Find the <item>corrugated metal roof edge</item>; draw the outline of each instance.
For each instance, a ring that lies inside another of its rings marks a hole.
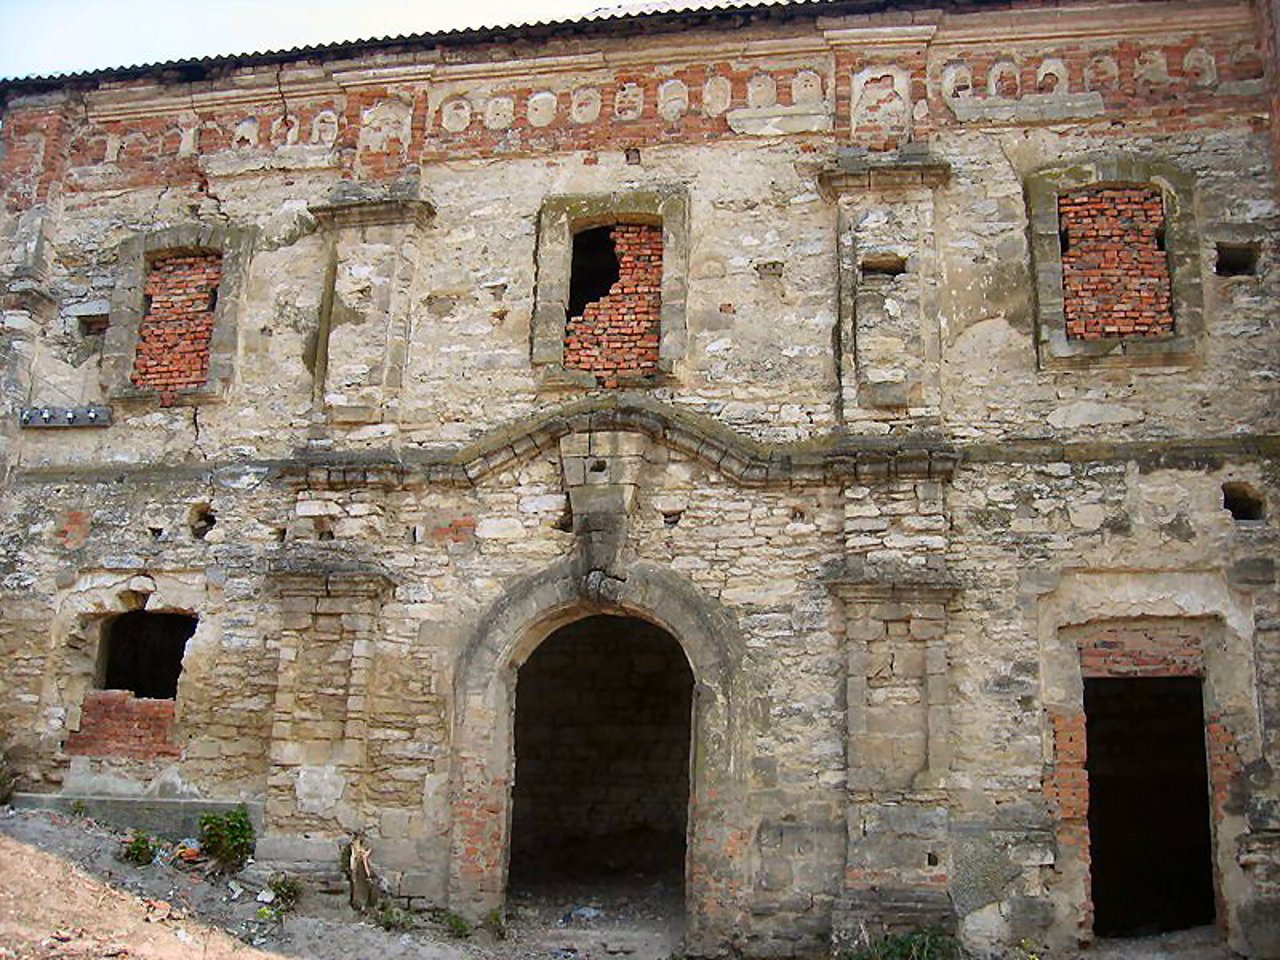
[[[722,19],[745,14],[798,11],[804,14],[815,14],[818,8],[872,10],[891,5],[892,0],[786,0],[725,0],[716,6],[690,6],[673,10],[592,14],[570,19],[463,28],[435,32],[342,41],[277,50],[219,55],[65,73],[0,79],[0,100],[7,100],[15,94],[44,92],[64,87],[84,88],[101,82],[136,79],[156,73],[188,73],[184,79],[193,80],[219,67],[265,65],[300,60],[310,57],[352,54],[398,46],[479,43],[503,34],[547,32],[576,27],[612,29],[618,26],[646,21],[683,21],[698,18]]]

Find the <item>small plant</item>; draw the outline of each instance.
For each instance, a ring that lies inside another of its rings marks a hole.
[[[291,911],[296,905],[302,891],[301,882],[296,878],[289,874],[281,872],[272,874],[267,885],[274,895],[272,906],[280,913]]]
[[[1040,945],[1028,938],[1023,938],[1015,945],[1013,956],[1018,960],[1042,960],[1043,955],[1043,951]]]
[[[961,960],[964,956],[957,939],[940,931],[932,930],[890,935],[858,949],[842,954],[841,960]]]
[[[383,898],[378,901],[372,911],[374,922],[383,929],[389,931],[406,931],[412,929],[415,925],[414,914],[389,898]]]
[[[495,939],[502,940],[506,940],[508,936],[508,931],[506,926],[504,917],[500,909],[494,908],[487,913],[483,919],[482,925]]]
[[[159,849],[158,845],[154,839],[144,832],[140,831],[134,831],[127,840],[123,840],[119,856],[121,860],[139,866],[146,866],[154,862]]]
[[[470,936],[473,930],[472,925],[468,920],[459,914],[446,909],[437,909],[431,912],[431,919],[440,924],[452,938],[464,939]]]
[[[85,818],[88,814],[88,808],[86,802],[80,799],[77,799],[72,802],[70,809],[73,816],[77,818]]]
[[[226,872],[235,872],[241,869],[252,855],[255,844],[255,834],[247,809],[242,805],[225,814],[203,813],[199,819],[201,848],[214,861],[218,868]]]

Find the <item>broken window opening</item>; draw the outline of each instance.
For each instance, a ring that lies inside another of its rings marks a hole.
[[[1209,789],[1201,679],[1197,677],[1084,678],[1084,702],[1086,718],[1090,864],[1095,934],[1102,937],[1135,937],[1212,924],[1216,915],[1213,871]]]
[[[79,318],[78,323],[79,332],[82,337],[100,337],[105,334],[109,326],[109,315],[86,315]]]
[[[568,309],[568,317],[581,317],[588,304],[599,300],[608,295],[614,285],[619,281],[621,268],[616,249],[612,225],[584,230],[574,235]]]
[[[191,511],[189,521],[189,529],[192,536],[196,539],[204,539],[217,523],[216,516],[209,504],[202,503],[194,505]]]
[[[1234,521],[1260,521],[1264,519],[1265,511],[1263,497],[1248,484],[1237,482],[1229,482],[1222,485],[1223,501],[1223,508],[1229,511]]]
[[[104,690],[129,690],[136,698],[175,699],[186,644],[195,631],[198,618],[187,614],[132,611],[118,616],[103,624],[99,656],[101,682],[97,685]]]
[[[520,668],[517,676],[511,859],[511,886],[522,893],[546,891],[562,883],[597,880],[620,884],[642,876],[648,885],[660,883],[668,893],[680,890],[683,882],[688,810],[693,676],[680,644],[666,631],[634,617],[592,616],[562,627],[541,644]]]

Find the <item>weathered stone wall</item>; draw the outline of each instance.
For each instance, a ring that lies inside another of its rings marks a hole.
[[[648,618],[682,643],[697,684],[688,850],[690,951],[806,956],[868,930],[951,924],[980,951],[1031,939],[1070,952],[1091,935],[1078,777],[1064,783],[1082,708],[1080,636],[1102,622],[1202,629],[1218,766],[1215,856],[1229,942],[1252,957],[1280,956],[1280,822],[1273,769],[1280,760],[1280,593],[1277,589],[1277,202],[1255,9],[1156,3],[1060,11],[848,13],[670,27],[617,27],[389,49],[359,60],[337,52],[284,64],[228,64],[198,82],[151,77],[7,91],[0,178],[0,378],[4,529],[0,531],[0,723],[26,790],[264,801],[264,859],[330,864],[343,837],[361,830],[400,896],[478,913],[502,902],[513,757],[509,710],[519,662],[560,625],[598,612]],[[1053,331],[1059,195],[1118,184],[1165,204],[1173,335],[1101,338],[1076,351]],[[643,390],[603,389],[565,354],[563,298],[572,229],[629,219],[663,225],[657,373]],[[173,708],[175,757],[70,756],[92,693],[101,623],[126,609],[196,615]],[[168,248],[223,251],[206,383],[180,387],[169,406],[131,384],[147,259]],[[19,426],[18,409],[109,404],[109,427]],[[1216,276],[1217,244],[1258,244],[1255,275]],[[1262,498],[1263,520],[1235,520],[1224,507],[1223,483],[1243,484]]]

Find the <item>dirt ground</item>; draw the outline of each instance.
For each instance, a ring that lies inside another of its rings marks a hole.
[[[173,866],[162,858],[147,866],[135,866],[116,857],[126,833],[84,818],[0,807],[0,960],[289,960],[536,960],[666,960],[679,956],[681,903],[678,885],[638,876],[604,885],[586,880],[543,882],[536,892],[513,890],[501,938],[491,929],[477,928],[461,938],[451,935],[442,917],[412,915],[413,929],[389,932],[349,907],[341,884],[307,886],[296,908],[279,919],[261,918],[258,896],[267,884],[267,874],[253,865],[233,877],[218,876],[199,866]],[[1226,960],[1234,956],[1210,927],[1136,940],[1100,941],[1084,956],[1091,960]]]
[[[174,960],[197,957],[207,960],[276,960],[280,958],[422,960],[602,960],[619,956],[635,960],[666,960],[678,951],[679,933],[672,919],[680,914],[679,892],[675,888],[638,879],[604,888],[565,883],[533,893],[513,892],[503,932],[479,927],[462,938],[451,935],[442,918],[416,914],[408,931],[387,931],[349,908],[339,888],[306,887],[295,909],[278,919],[261,917],[263,905],[257,898],[268,877],[252,865],[234,877],[221,877],[200,866],[175,866],[160,859],[146,867],[129,864],[116,857],[126,833],[84,818],[0,807],[0,960],[67,958],[75,960]]]

